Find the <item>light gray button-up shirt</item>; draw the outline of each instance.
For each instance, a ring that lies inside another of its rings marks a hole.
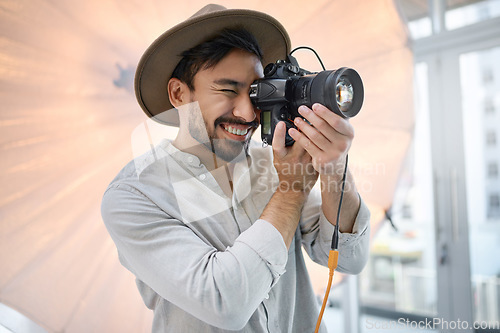
[[[233,197],[226,196],[214,178],[197,157],[178,150],[166,139],[153,150],[129,163],[109,185],[102,202],[102,215],[107,228],[117,247],[121,263],[136,276],[137,285],[147,307],[154,311],[153,332],[298,332],[313,332],[319,311],[303,258],[302,246],[314,261],[326,266],[333,229],[322,213],[320,191],[312,190],[303,209],[301,220],[291,247],[287,250],[281,235],[271,224],[259,218],[277,186],[278,178],[272,163],[272,150],[254,146],[249,149],[249,157],[237,162],[232,175],[233,185]],[[340,234],[338,272],[359,273],[368,258],[369,222],[369,211],[362,201],[352,234]]]

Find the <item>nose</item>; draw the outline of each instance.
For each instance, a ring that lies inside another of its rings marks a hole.
[[[256,108],[252,103],[249,96],[247,95],[242,95],[238,100],[233,110],[233,115],[236,117],[240,118],[246,122],[251,122],[255,120],[257,116],[256,113]]]

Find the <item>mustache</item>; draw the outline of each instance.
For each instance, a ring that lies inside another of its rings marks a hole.
[[[260,125],[259,124],[257,121],[245,122],[239,119],[221,116],[222,117],[217,118],[214,123],[215,127],[216,127],[222,123],[237,124],[241,125],[245,125],[250,126],[256,128]]]

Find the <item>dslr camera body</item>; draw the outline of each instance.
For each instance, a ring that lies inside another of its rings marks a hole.
[[[288,134],[288,128],[294,128],[294,117],[301,117],[298,111],[298,106],[305,105],[310,108],[315,103],[319,103],[325,106],[333,112],[344,118],[354,117],[360,110],[363,103],[364,93],[362,81],[359,75],[354,69],[343,67],[336,70],[327,70],[316,73],[300,68],[296,59],[289,54],[285,60],[279,60],[275,63],[268,64],[264,70],[264,78],[254,81],[250,89],[250,98],[252,102],[261,112],[261,137],[264,145],[271,145],[276,125],[281,121],[286,122],[287,131],[285,143],[287,147],[293,145],[294,141]]]

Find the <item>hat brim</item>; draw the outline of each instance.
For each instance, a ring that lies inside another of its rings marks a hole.
[[[176,110],[168,111],[174,108],[171,104],[168,96],[167,85],[173,71],[181,59],[181,53],[209,39],[221,30],[228,28],[243,28],[253,34],[262,50],[264,66],[279,59],[284,59],[290,51],[290,39],[284,27],[275,19],[267,14],[252,10],[234,9],[227,9],[191,18],[168,30],[155,40],[143,55],[138,65],[135,77],[135,91],[138,102],[145,113],[151,118],[161,123],[174,126],[179,126],[179,119]]]

